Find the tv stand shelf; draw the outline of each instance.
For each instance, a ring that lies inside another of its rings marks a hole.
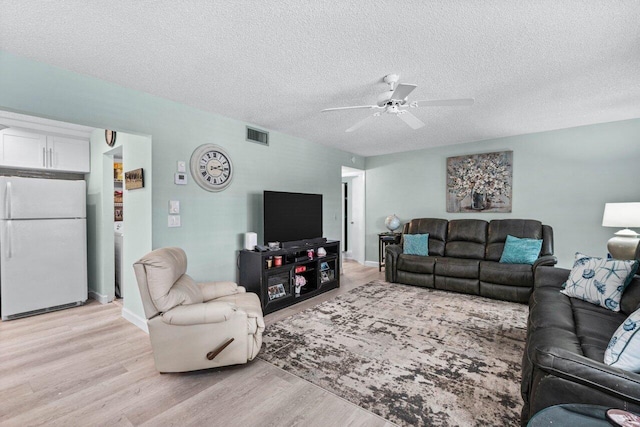
[[[256,293],[260,298],[264,315],[289,306],[340,286],[340,241],[326,241],[309,243],[277,250],[260,252],[245,250],[240,251],[239,262],[239,284],[245,287],[247,291]],[[274,266],[275,256],[282,256],[282,266]],[[316,255],[320,247],[324,248],[327,254],[321,258]],[[307,250],[313,250],[314,255],[311,259],[307,255]],[[271,267],[268,267],[268,259],[271,259]]]

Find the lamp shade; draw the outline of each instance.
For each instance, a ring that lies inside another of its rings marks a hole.
[[[629,228],[640,227],[640,203],[636,202],[631,203],[606,203],[603,218],[602,226],[607,227],[616,227]]]

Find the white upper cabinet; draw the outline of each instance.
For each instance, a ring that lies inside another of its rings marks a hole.
[[[47,142],[49,153],[49,159],[50,169],[65,171],[81,172],[86,173],[90,172],[90,141],[74,138],[56,135],[47,137]]]
[[[34,169],[54,171],[86,173],[90,172],[90,145],[88,140],[73,137],[40,133],[14,128],[8,128],[0,131],[0,166],[19,169]]]

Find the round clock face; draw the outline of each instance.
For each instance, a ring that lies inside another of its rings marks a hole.
[[[220,191],[225,189],[231,182],[234,170],[229,156],[222,148],[212,144],[204,144],[194,150],[190,163],[191,173],[194,180],[204,189],[210,191]]]

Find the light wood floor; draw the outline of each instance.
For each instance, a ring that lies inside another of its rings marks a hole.
[[[390,426],[394,425],[310,383],[258,359],[246,365],[180,374],[160,374],[155,370],[148,335],[121,317],[121,307],[116,303],[102,305],[93,301],[84,306],[27,318],[0,323],[0,426],[140,426]],[[364,267],[354,262],[344,261],[341,288],[264,317],[267,325],[375,279],[384,278],[377,268]]]

